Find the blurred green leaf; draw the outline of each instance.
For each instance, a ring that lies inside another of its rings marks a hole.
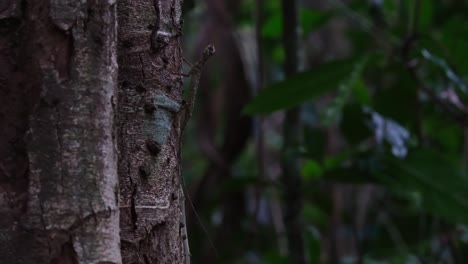
[[[455,67],[458,72],[461,76],[468,76],[468,60],[466,59],[468,56],[468,21],[466,17],[458,16],[448,17],[441,30],[441,33],[439,37],[439,42],[445,47],[447,52],[449,55],[448,61],[450,61]]]
[[[329,20],[334,14],[333,12],[329,11],[321,11],[313,9],[309,9],[301,8],[300,11],[300,21],[301,29],[306,33],[313,31],[317,29]],[[266,38],[278,39],[282,36],[283,32],[283,19],[282,14],[279,10],[268,17],[267,18],[262,29],[262,36]]]
[[[334,12],[330,11],[321,11],[313,9],[304,9],[304,8],[300,10],[300,22],[303,32],[304,33],[308,33],[317,29],[328,21],[330,20],[330,19],[334,14]]]
[[[338,88],[341,83],[351,76],[357,61],[354,57],[353,59],[336,60],[331,62],[325,63],[311,70],[297,74],[283,81],[276,83],[265,89],[255,98],[248,104],[244,110],[248,114],[267,114],[278,110],[291,108],[311,99],[321,95],[326,92]]]
[[[372,246],[368,253],[368,256],[383,258],[393,258],[401,254],[405,254],[409,252],[417,252],[419,249],[427,246],[434,232],[439,231],[429,228],[427,225],[425,228],[421,227],[421,217],[426,217],[417,212],[402,212],[400,208],[392,208],[387,201],[385,207],[381,207],[376,211],[384,212],[383,215],[375,211],[376,224],[374,225],[367,226],[366,230],[364,230],[365,238]],[[389,263],[397,263],[393,261]]]
[[[376,93],[374,99],[373,109],[380,114],[388,118],[395,120],[405,126],[414,124],[417,119],[417,111],[414,110],[418,100],[417,93],[417,85],[406,70],[398,66],[394,67],[393,66],[384,69],[385,72],[382,72],[380,78],[379,88]]]
[[[281,12],[275,12],[275,13],[267,18],[262,29],[262,36],[266,38],[277,38],[281,37],[282,33],[282,16]]]
[[[356,63],[350,76],[347,80],[341,82],[336,96],[331,104],[325,109],[323,117],[323,124],[329,125],[337,122],[342,113],[345,106],[349,101],[353,92],[353,90],[356,85],[361,77],[363,70],[368,60],[367,56],[366,58]]]
[[[305,127],[304,130],[304,137],[305,157],[316,160],[319,162],[323,161],[327,141],[325,132],[323,129],[312,127]]]
[[[321,228],[326,228],[329,224],[329,217],[326,212],[317,206],[314,201],[314,204],[310,203],[305,203],[303,211],[304,219],[305,220],[307,224],[317,226]]]
[[[324,159],[323,166],[325,170],[330,170],[338,168],[340,168],[343,162],[351,158],[353,154],[357,154],[350,149],[347,149],[347,150],[336,154],[331,156],[328,156]]]
[[[372,175],[370,175],[368,171],[362,170],[364,169],[354,166],[343,166],[343,167],[332,169],[325,172],[324,179],[328,181],[335,182],[353,184],[360,185],[358,184],[363,184],[376,183],[378,180],[372,179]]]
[[[356,79],[355,85],[353,87],[353,96],[355,100],[359,103],[363,105],[370,105],[371,101],[371,97],[368,89],[362,77]]]
[[[447,155],[458,156],[463,147],[463,128],[456,124],[446,118],[446,116],[440,113],[437,114],[427,111],[424,119],[423,128],[427,135],[427,137],[432,143],[433,149],[436,149]]]
[[[263,256],[264,262],[262,263],[269,264],[288,264],[288,258],[284,256],[281,256],[279,252],[277,251],[273,251],[275,252],[269,252]]]
[[[379,162],[380,162],[375,151],[370,151],[350,150],[342,153],[337,156],[329,157],[325,160],[324,170],[324,174],[323,178],[328,181],[357,184],[378,183],[378,179],[374,176],[376,170],[380,167]]]
[[[418,24],[419,26],[419,30],[423,32],[427,32],[429,30],[432,23],[434,10],[434,5],[433,0],[426,0],[420,2],[420,11]]]
[[[387,21],[391,22],[393,24],[397,18],[397,2],[393,0],[383,0],[382,7],[382,11]]]
[[[283,47],[283,46],[278,44],[273,47],[273,55],[272,53],[273,58],[276,63],[281,64],[284,62],[285,58],[285,53]]]
[[[306,179],[312,180],[320,178],[322,175],[322,169],[319,163],[313,160],[309,160],[305,162],[302,168],[302,173],[301,171],[302,176]]]
[[[468,196],[466,191],[468,188],[468,181],[466,176],[455,162],[441,155],[429,150],[426,151],[420,150],[410,152],[410,155],[404,160],[393,158],[389,158],[385,160],[385,169],[384,175],[381,179],[393,189],[399,190],[418,191],[422,196],[425,210],[443,218],[448,221],[454,223],[468,223]]]
[[[372,131],[369,127],[369,115],[363,111],[363,107],[358,104],[349,104],[344,107],[343,111],[343,115],[339,125],[340,129],[348,143],[353,145],[359,143],[364,140],[372,136]]]
[[[320,263],[321,257],[321,243],[320,238],[317,233],[317,231],[316,231],[311,228],[308,228],[313,230],[307,231],[306,230],[305,237],[306,243],[308,251],[309,259],[309,263]]]

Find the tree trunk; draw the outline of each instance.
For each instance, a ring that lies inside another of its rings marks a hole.
[[[180,191],[180,124],[178,120],[179,111],[182,104],[182,77],[176,73],[181,72],[181,60],[182,56],[179,41],[181,26],[181,0],[123,0],[118,2],[119,26],[119,85],[118,116],[120,201],[122,254],[124,263],[183,263],[188,250],[182,216],[183,195]]]
[[[119,244],[117,196],[117,158],[113,132],[114,92],[116,85],[116,18],[115,1],[14,0],[0,2],[0,139],[0,250],[1,263],[121,263]]]

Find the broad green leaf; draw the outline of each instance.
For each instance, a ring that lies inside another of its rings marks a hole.
[[[342,82],[349,78],[352,73],[357,61],[356,59],[345,59],[343,60],[337,60],[323,64],[311,70],[297,74],[283,81],[278,82],[265,89],[255,98],[248,104],[244,110],[248,114],[267,114],[279,110],[291,108],[325,93],[326,92],[337,89]]]
[[[334,14],[334,13],[330,11],[326,12],[313,9],[301,9],[300,12],[300,21],[303,32],[306,33],[313,31],[317,29],[329,20]]]

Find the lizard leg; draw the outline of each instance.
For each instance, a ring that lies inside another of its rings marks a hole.
[[[182,58],[185,63],[191,68],[193,68],[193,64],[190,62],[184,57]]]
[[[191,74],[189,73],[184,73],[176,72],[172,72],[173,75],[176,75],[186,77],[191,77]]]

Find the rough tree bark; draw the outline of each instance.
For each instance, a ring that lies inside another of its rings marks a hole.
[[[123,0],[118,2],[119,32],[118,60],[119,64],[119,94],[118,107],[119,123],[118,127],[119,145],[119,170],[122,255],[124,263],[183,263],[185,259],[186,236],[181,219],[183,195],[180,191],[180,124],[178,120],[182,103],[182,79],[180,75],[182,54],[179,39],[181,31],[181,0]]]
[[[116,52],[116,13],[114,0],[88,1],[52,0],[0,0],[0,234],[0,263],[121,263],[119,244],[119,212],[117,206],[117,159],[113,132],[114,94],[117,73]]]

